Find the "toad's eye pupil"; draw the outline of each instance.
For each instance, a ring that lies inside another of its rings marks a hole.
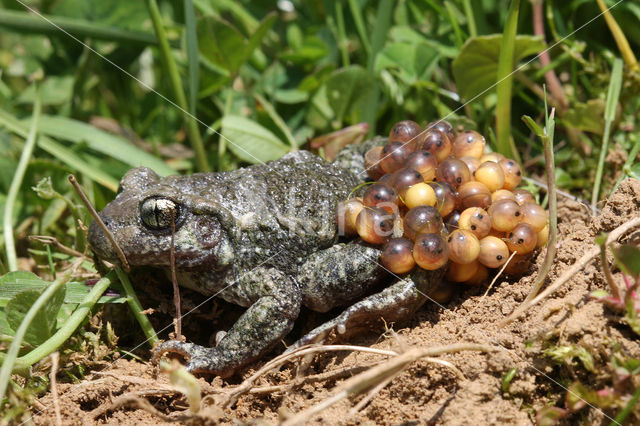
[[[171,227],[172,219],[174,223],[178,221],[179,211],[178,205],[174,202],[165,198],[149,198],[144,200],[140,206],[140,214],[143,224],[147,227],[154,230],[162,230]]]

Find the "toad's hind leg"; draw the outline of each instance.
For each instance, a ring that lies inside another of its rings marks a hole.
[[[256,300],[238,320],[215,348],[207,348],[191,343],[172,340],[160,344],[154,351],[154,359],[158,360],[161,355],[167,352],[181,355],[188,360],[186,367],[188,371],[199,373],[210,373],[225,377],[232,375],[238,369],[258,358],[280,341],[292,328],[301,306],[301,296],[297,286],[290,277],[275,269],[259,267],[245,274],[242,283],[250,290],[254,291]]]
[[[429,294],[437,287],[443,277],[444,269],[433,271],[427,271],[416,268],[414,273],[379,292],[363,299],[352,305],[336,318],[323,324],[304,336],[288,348],[289,351],[306,344],[325,342],[333,330],[343,338],[354,335],[381,325],[383,320],[388,323],[406,320],[429,298]]]
[[[385,276],[385,271],[379,264],[380,250],[356,242],[345,244],[338,244],[321,251],[312,254],[300,268],[297,278],[303,298],[303,305],[317,312],[325,312],[335,307],[348,305],[373,291],[381,278]]]

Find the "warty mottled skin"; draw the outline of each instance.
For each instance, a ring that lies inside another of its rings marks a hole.
[[[214,295],[248,308],[215,348],[206,348],[190,343],[167,341],[155,349],[155,356],[168,352],[182,353],[188,360],[189,371],[229,376],[276,345],[292,328],[302,306],[321,312],[340,306],[352,305],[341,315],[314,330],[292,346],[325,340],[333,331],[339,334],[350,334],[381,320],[398,321],[411,315],[426,299],[426,295],[440,279],[442,271],[416,273],[397,282],[378,293],[371,294],[383,277],[390,278],[378,262],[380,251],[357,240],[339,244],[335,212],[337,202],[345,199],[358,184],[363,173],[362,153],[375,141],[344,152],[333,165],[306,151],[293,152],[276,161],[227,172],[198,174],[161,178],[148,168],[132,169],[121,179],[119,195],[100,212],[100,216],[112,233],[132,266],[145,265],[170,270],[171,215],[175,222],[175,261],[178,283],[206,295]],[[96,223],[89,228],[89,241],[97,257],[117,263],[117,255]]]

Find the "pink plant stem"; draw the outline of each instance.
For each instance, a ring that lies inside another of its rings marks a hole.
[[[559,113],[564,113],[568,106],[568,102],[566,98],[561,84],[554,70],[551,69],[545,73],[545,79],[552,95],[560,107]],[[532,3],[534,34],[540,36],[545,40],[543,9],[543,0],[532,1]],[[540,62],[543,68],[550,64],[550,57],[549,52],[545,50],[540,55]]]

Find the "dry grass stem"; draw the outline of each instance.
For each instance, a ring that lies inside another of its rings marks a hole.
[[[349,411],[348,416],[350,417],[356,414],[360,411],[383,389],[395,378],[403,371],[398,371],[398,372],[384,380],[371,389],[365,397],[361,400]]]
[[[54,408],[56,419],[56,425],[59,426],[63,425],[61,414],[57,389],[57,384],[56,377],[58,370],[59,360],[59,356],[58,352],[54,352],[50,354],[51,362],[51,367],[50,376],[51,390],[53,401]]]
[[[130,407],[143,410],[166,422],[185,422],[194,417],[190,415],[185,415],[169,416],[164,414],[158,410],[147,400],[139,396],[135,393],[129,393],[121,395],[110,404],[104,404],[88,413],[85,418],[88,423],[94,423],[97,418],[104,415],[110,411],[114,411],[124,406]]]
[[[244,380],[242,384],[235,388],[227,395],[227,399],[222,404],[223,408],[233,405],[242,394],[250,392],[255,381],[260,377],[273,369],[282,365],[295,358],[301,357],[308,354],[337,351],[355,351],[378,354],[388,356],[397,356],[397,352],[359,346],[347,345],[311,345],[298,348],[290,352],[282,354],[269,362],[248,378]]]
[[[459,343],[432,348],[423,348],[415,347],[383,363],[347,380],[336,388],[334,395],[316,405],[300,412],[284,421],[281,425],[288,426],[302,424],[310,420],[313,416],[336,403],[348,397],[356,395],[375,387],[402,372],[408,365],[417,360],[448,353],[452,353],[469,350],[487,352],[503,350],[503,348],[472,343]]]
[[[122,264],[123,269],[128,273],[130,271],[130,267],[124,253],[115,240],[113,235],[101,219],[95,209],[91,204],[79,185],[74,175],[69,175],[68,179],[80,197],[82,201],[94,219],[99,225],[114,248]]]
[[[31,235],[27,238],[32,241],[36,241],[42,244],[47,245],[52,245],[61,252],[69,255],[75,257],[80,257],[88,260],[92,260],[88,256],[64,245],[58,241],[56,237],[41,235]]]

